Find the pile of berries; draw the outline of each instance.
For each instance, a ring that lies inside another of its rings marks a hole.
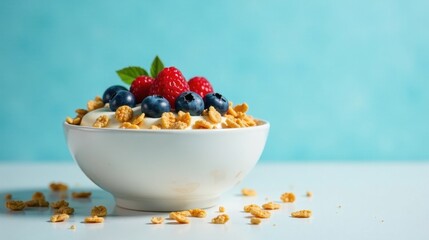
[[[110,110],[114,111],[121,106],[126,105],[134,108],[137,104],[141,104],[141,111],[148,117],[156,118],[160,117],[165,112],[178,111],[189,112],[191,116],[199,116],[204,110],[212,106],[222,115],[226,114],[228,107],[228,100],[221,94],[215,92],[210,82],[205,77],[194,77],[187,81],[181,72],[175,67],[165,67],[159,58],[155,57],[150,70],[150,76],[144,68],[136,67],[128,67],[117,71],[118,74],[125,83],[130,84],[129,90],[123,86],[117,85],[111,86],[105,90],[102,98],[104,103],[109,103]]]

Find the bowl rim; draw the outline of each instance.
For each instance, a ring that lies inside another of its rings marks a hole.
[[[199,134],[217,133],[224,132],[237,132],[253,130],[267,128],[271,127],[268,121],[260,119],[254,119],[262,123],[258,125],[250,127],[242,128],[230,128],[212,129],[208,130],[204,129],[192,129],[188,130],[172,129],[133,129],[111,128],[97,128],[89,126],[85,126],[77,125],[70,124],[65,121],[64,120],[63,125],[64,129],[70,129],[82,131],[97,132],[122,132],[126,133],[130,132],[139,133],[168,133],[191,134],[192,133]]]

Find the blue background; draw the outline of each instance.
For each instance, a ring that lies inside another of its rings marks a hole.
[[[148,66],[155,55],[159,55],[167,66],[173,65],[179,68],[187,78],[197,75],[207,76],[217,90],[236,103],[246,101],[250,106],[250,114],[270,121],[272,127],[262,161],[289,160],[429,160],[429,1],[375,1],[371,0],[349,1],[197,1],[119,1],[1,0],[0,5],[0,134],[0,161],[72,161],[63,136],[62,123],[67,115],[74,116],[74,109],[84,107],[89,99],[102,94],[106,86],[121,83],[114,70],[130,65]]]

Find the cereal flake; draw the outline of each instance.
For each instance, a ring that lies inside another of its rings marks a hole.
[[[280,199],[284,202],[290,203],[294,202],[296,198],[294,194],[290,192],[287,192],[283,193],[280,197]]]
[[[99,206],[94,206],[91,211],[91,216],[105,217],[107,214],[107,208],[105,206],[101,205]]]
[[[212,219],[212,223],[215,224],[224,224],[229,221],[230,218],[229,217],[227,214],[222,214],[220,215],[219,215],[216,217]]]
[[[20,201],[10,200],[6,202],[6,207],[11,210],[14,211],[19,211],[23,210],[26,206],[24,202],[22,201]]]
[[[298,211],[292,212],[291,215],[292,217],[297,218],[310,218],[312,215],[312,211],[310,210],[300,210]]]
[[[63,222],[68,219],[69,219],[69,215],[67,214],[56,214],[52,216],[51,215],[50,221],[54,223],[57,222]]]
[[[151,220],[152,224],[162,224],[164,222],[164,218],[163,217],[159,217],[159,216],[157,217],[152,217]]]
[[[84,219],[84,223],[102,223],[104,222],[104,218],[103,217],[93,216],[89,216],[91,217],[87,217]]]
[[[133,112],[132,108],[126,105],[124,105],[117,108],[117,110],[115,112],[115,117],[117,121],[122,122],[129,122],[133,117]]]

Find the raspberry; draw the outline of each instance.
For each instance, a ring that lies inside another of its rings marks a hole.
[[[213,88],[211,84],[206,78],[202,77],[193,77],[188,81],[188,85],[189,85],[191,91],[198,93],[202,98],[204,98],[206,94],[215,92],[214,91]]]
[[[175,102],[177,97],[182,93],[189,90],[189,86],[186,80],[182,74],[177,68],[173,67],[165,68],[160,72],[150,88],[149,95],[159,95],[165,98],[169,101],[171,107],[175,106]]]
[[[154,81],[154,78],[148,76],[144,76],[144,75],[136,78],[132,83],[130,87],[130,92],[135,96],[136,100],[137,104],[138,103],[142,102],[143,99],[149,95],[149,91],[150,87]]]

